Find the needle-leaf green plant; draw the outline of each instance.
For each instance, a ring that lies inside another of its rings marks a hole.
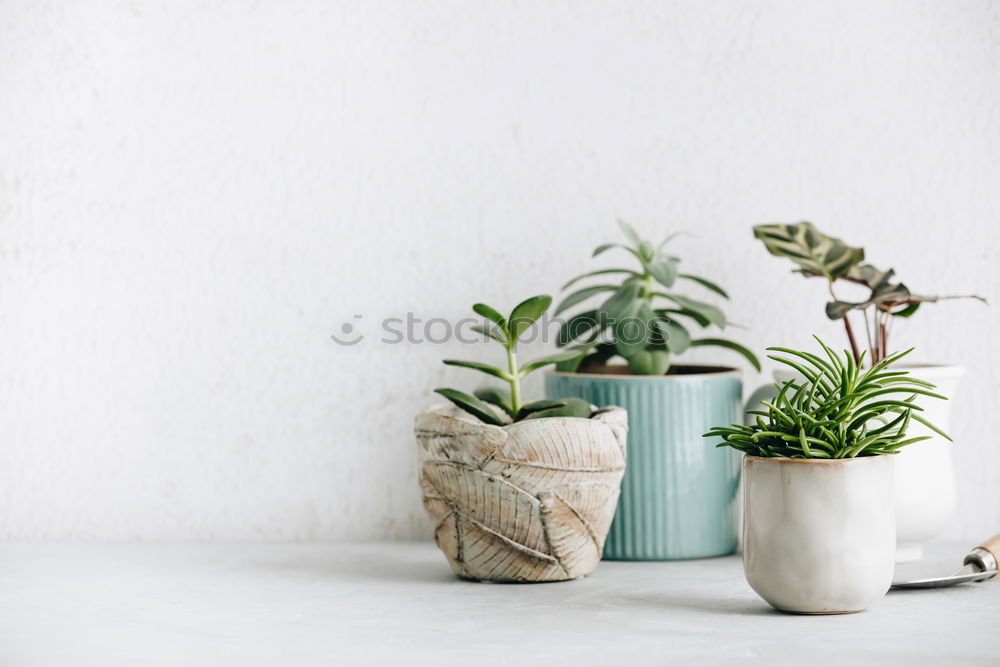
[[[623,357],[635,375],[662,375],[668,373],[674,356],[698,346],[722,347],[742,355],[759,371],[760,363],[751,351],[736,342],[720,337],[695,338],[688,329],[694,327],[723,329],[729,324],[723,311],[715,305],[692,298],[678,291],[678,281],[685,281],[725,299],[729,298],[726,291],[710,280],[680,271],[681,258],[665,253],[663,248],[679,234],[670,235],[657,246],[641,238],[632,226],[622,220],[618,223],[628,243],[607,243],[596,248],[591,256],[596,257],[614,248],[629,253],[638,263],[638,268],[610,268],[593,271],[574,278],[563,286],[565,290],[588,278],[612,276],[623,279],[617,283],[602,283],[580,288],[566,295],[556,310],[556,316],[596,297],[603,297],[601,304],[571,316],[559,330],[557,345],[580,349],[583,353],[559,364],[558,370],[572,372],[588,370],[600,366],[616,355]]]
[[[444,364],[473,369],[504,381],[506,388],[488,387],[479,389],[472,395],[451,388],[438,388],[434,390],[461,409],[488,424],[502,426],[505,422],[491,406],[497,406],[513,421],[551,417],[576,417],[589,418],[593,415],[591,405],[582,399],[572,398],[523,403],[520,382],[526,375],[541,368],[579,356],[580,350],[567,350],[518,365],[517,352],[518,341],[551,306],[552,296],[540,295],[525,300],[516,306],[506,318],[492,307],[482,303],[474,304],[473,311],[485,319],[485,325],[472,327],[476,331],[504,347],[506,364],[501,368],[478,362],[449,359],[444,360]]]
[[[802,376],[778,385],[778,395],[771,401],[762,403],[762,409],[747,411],[755,419],[751,425],[736,424],[711,429],[704,437],[722,437],[718,447],[728,446],[752,456],[804,459],[839,459],[897,453],[901,448],[929,438],[929,435],[907,437],[906,432],[912,420],[920,423],[949,440],[951,438],[918,414],[923,410],[916,402],[918,396],[941,400],[947,397],[933,392],[934,384],[910,376],[906,370],[895,370],[891,367],[914,348],[887,356],[866,370],[856,360],[846,349],[841,357],[816,337],[822,349],[822,355],[773,346],[767,349],[787,356],[769,355],[770,359],[788,366]]]

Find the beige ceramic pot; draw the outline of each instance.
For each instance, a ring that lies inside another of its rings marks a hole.
[[[744,463],[744,569],[748,583],[762,598],[778,610],[795,613],[816,614],[848,613],[864,610],[881,598],[889,589],[894,571],[895,541],[892,482],[893,456],[880,456],[833,460],[746,457]]]
[[[435,539],[456,575],[467,579],[518,582],[564,581],[590,574],[600,560],[606,535],[615,511],[626,458],[627,415],[621,407],[603,409],[590,419],[562,417],[528,420],[502,426],[488,425],[449,404],[441,404],[419,414],[415,423],[424,506],[435,522]]]

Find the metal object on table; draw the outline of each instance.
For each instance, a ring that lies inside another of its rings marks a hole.
[[[998,574],[998,561],[1000,561],[1000,534],[997,534],[970,552],[965,558],[963,567],[948,576],[917,579],[905,581],[893,581],[891,588],[897,589],[939,588],[946,587],[966,582],[983,581],[991,578]]]

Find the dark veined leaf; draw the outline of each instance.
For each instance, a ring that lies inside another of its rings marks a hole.
[[[434,391],[449,400],[455,405],[466,412],[476,417],[485,423],[497,426],[503,426],[503,422],[493,411],[487,403],[473,396],[457,390],[446,388],[437,388]]]
[[[481,303],[473,304],[473,311],[495,323],[500,329],[506,333],[506,328],[507,326],[505,318],[497,311],[488,305]]]
[[[517,414],[516,420],[519,421],[523,419],[529,414],[543,410],[554,408],[562,407],[566,405],[566,400],[545,399],[524,404]]]
[[[667,288],[672,288],[679,275],[679,261],[673,258],[660,254],[647,264],[647,269],[657,282]]]
[[[610,268],[590,272],[583,274],[572,279],[562,286],[561,291],[567,289],[580,280],[600,275],[613,274],[627,274],[634,277],[640,276],[639,274],[632,270],[621,268]]]
[[[642,243],[642,240],[632,226],[623,220],[619,219],[617,222],[621,230],[630,244],[634,249],[639,250]]]
[[[605,292],[612,292],[618,290],[618,286],[612,285],[596,285],[581,289],[566,296],[556,309],[553,315],[557,315],[595,295]]]
[[[570,348],[558,353],[541,358],[533,360],[520,367],[519,372],[522,376],[545,366],[571,360],[586,355],[586,348]]]
[[[562,324],[557,334],[556,346],[562,347],[576,341],[592,342],[599,335],[601,330],[607,325],[607,317],[603,318],[603,324],[597,310],[589,310],[575,315]]]
[[[638,284],[626,282],[607,300],[601,305],[600,312],[606,313],[607,317],[612,321],[627,317],[636,311],[640,305],[637,303],[640,290]]]
[[[545,409],[533,412],[526,417],[526,419],[537,419],[555,417],[573,417],[589,419],[592,415],[593,409],[589,402],[579,398],[558,399],[566,404],[562,406]]]
[[[690,342],[690,346],[713,346],[726,348],[735,351],[747,359],[758,372],[762,369],[759,359],[747,348],[737,343],[725,339],[713,338],[706,338],[704,339],[697,339]]]
[[[726,320],[724,313],[717,307],[710,304],[674,294],[657,293],[658,296],[662,296],[672,301],[682,308],[687,310],[696,312],[713,324],[721,328],[725,328]]]
[[[679,274],[678,277],[695,282],[712,291],[727,299],[730,298],[727,292],[723,290],[720,286],[706,279],[690,274]]]
[[[495,387],[484,387],[477,389],[474,393],[475,397],[499,407],[512,417],[514,417],[511,405],[510,393],[509,390]]]
[[[666,349],[658,348],[648,348],[633,355],[627,359],[630,368],[633,373],[639,375],[664,375],[669,370],[670,364],[670,356]]]
[[[525,300],[513,308],[509,320],[508,329],[511,342],[516,342],[526,330],[534,324],[551,305],[552,297],[548,295],[538,295]]]
[[[483,363],[449,359],[447,359],[442,362],[447,365],[467,368],[479,371],[492,376],[508,381],[511,379],[507,373],[500,369]]]
[[[754,236],[763,242],[768,251],[773,255],[790,259],[797,264],[805,275],[814,276],[823,276],[832,281],[844,276],[854,267],[864,259],[864,249],[849,246],[839,239],[822,234],[810,222],[802,222],[795,224],[768,224],[758,225],[753,228]]]
[[[492,327],[487,327],[480,325],[476,325],[470,328],[475,332],[488,337],[502,344],[506,344],[506,341],[502,333],[499,329]]]

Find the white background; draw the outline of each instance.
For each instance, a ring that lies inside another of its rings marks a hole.
[[[871,261],[896,271],[918,293],[980,293],[1000,301],[1000,4],[987,2],[320,2],[24,3],[0,2],[0,537],[11,539],[337,539],[429,537],[415,482],[412,418],[442,383],[471,389],[479,378],[438,363],[444,355],[490,360],[489,346],[381,344],[376,323],[386,316],[459,317],[478,299],[506,308],[526,295],[557,290],[568,277],[612,262],[588,259],[593,246],[616,238],[615,218],[626,218],[652,238],[683,229],[697,234],[675,242],[686,269],[718,280],[733,293],[728,316],[751,329],[732,334],[750,345],[808,345],[814,331],[842,345],[841,330],[823,317],[824,285],[795,276],[751,238],[752,223],[806,219],[867,249]],[[947,536],[974,541],[1000,529],[998,413],[998,307],[952,302],[929,307],[893,331],[897,346],[916,345],[923,360],[963,363],[969,371],[953,404],[961,510]],[[348,321],[370,334],[354,348],[338,347],[328,338]],[[692,359],[734,362],[734,357],[703,350]]]

